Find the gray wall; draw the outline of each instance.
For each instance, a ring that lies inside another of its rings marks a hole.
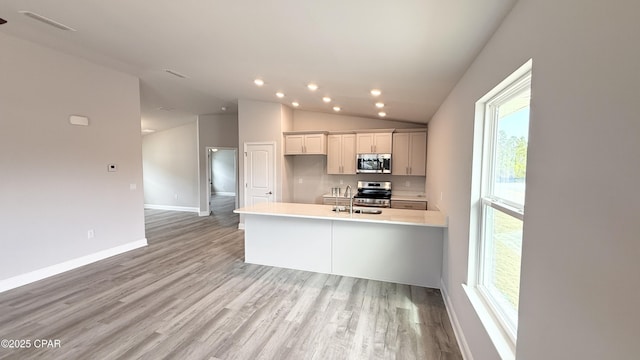
[[[211,163],[210,167],[212,171],[212,186],[211,190],[212,194],[235,195],[236,191],[236,156],[235,158],[236,150],[230,150],[220,149],[216,152],[212,152],[211,157]]]
[[[137,78],[0,33],[0,80],[0,249],[0,280],[20,275],[144,239],[144,224],[141,152],[139,82]],[[69,115],[81,115],[90,117],[90,127],[69,125]],[[118,172],[107,172],[107,164],[117,164]],[[86,239],[89,229],[95,230],[95,239]]]
[[[208,201],[207,196],[207,188],[208,184],[207,179],[207,147],[219,147],[238,148],[238,114],[230,114],[218,115],[213,114],[209,115],[202,115],[198,116],[198,170],[199,174],[198,178],[199,200],[199,209],[201,215],[208,215],[207,208]]]
[[[196,212],[199,206],[198,191],[198,165],[197,140],[197,128],[195,118],[192,123],[147,135],[143,137],[142,147],[144,171],[144,192],[145,204],[168,207],[180,207]]]
[[[523,360],[546,359],[626,359],[638,357],[637,336],[640,332],[638,275],[640,271],[640,221],[640,194],[638,190],[640,143],[640,122],[638,118],[638,95],[640,91],[640,50],[638,46],[640,2],[634,1],[520,0],[429,123],[427,192],[432,204],[437,203],[450,219],[446,244],[443,282],[474,359],[497,359],[498,355],[461,287],[466,281],[469,250],[470,199],[474,105],[477,100],[527,60],[533,58],[532,96],[525,224],[523,245],[517,358]]]

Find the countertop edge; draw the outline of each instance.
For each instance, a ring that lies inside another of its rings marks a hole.
[[[438,212],[444,218],[440,221],[436,221],[432,223],[426,222],[400,221],[394,220],[376,219],[378,215],[362,214],[332,213],[325,215],[293,213],[287,213],[280,211],[265,209],[242,208],[234,210],[234,213],[246,215],[272,216],[279,217],[299,218],[338,221],[345,221],[394,225],[430,227],[437,228],[448,228],[448,219]],[[330,207],[330,205],[308,204],[295,204],[295,206],[300,206],[307,205],[311,207],[316,206],[323,206]],[[382,209],[384,210],[415,212],[419,210]],[[288,203],[277,203],[286,205]]]

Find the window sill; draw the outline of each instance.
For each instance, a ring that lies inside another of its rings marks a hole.
[[[488,306],[474,287],[462,284],[464,290],[472,305],[486,330],[502,360],[515,360],[515,344],[505,332],[500,323],[494,317]]]

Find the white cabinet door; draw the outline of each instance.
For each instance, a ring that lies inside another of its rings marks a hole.
[[[322,154],[322,155],[326,154],[326,134],[310,134],[308,135],[304,135],[304,143],[303,152],[306,154]]]
[[[285,135],[285,155],[293,155],[308,154],[313,155],[315,154],[326,155],[326,134],[301,134],[299,135]]]
[[[342,136],[342,174],[356,174],[356,138],[355,134],[347,134]]]
[[[340,174],[342,165],[342,135],[328,135],[327,156],[327,174]]]
[[[369,133],[358,133],[357,136],[357,152],[358,154],[367,153],[373,153],[374,151],[374,138],[373,134]]]
[[[392,153],[392,133],[357,133],[357,153],[361,154],[364,153],[369,153],[388,154]]]
[[[409,133],[393,133],[393,146],[392,169],[392,175],[409,175],[409,146],[410,138]]]
[[[410,175],[415,176],[426,176],[426,158],[427,140],[427,136],[426,132],[416,132],[414,133],[410,133],[410,142],[409,155],[410,163],[409,165]]]
[[[374,133],[374,153],[385,154],[392,153],[392,133]]]
[[[304,145],[304,135],[285,135],[285,155],[294,155],[303,153]]]
[[[328,135],[327,156],[327,174],[355,174],[356,158],[356,136],[353,134],[346,134],[342,135]]]
[[[426,176],[426,132],[412,132],[410,133],[397,133],[393,134],[393,147],[392,170],[392,175],[401,175]]]

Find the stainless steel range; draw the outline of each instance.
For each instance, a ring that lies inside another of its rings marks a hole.
[[[357,193],[354,197],[353,204],[355,206],[382,207],[386,208],[390,207],[391,191],[391,182],[385,181],[358,181],[357,186]]]

